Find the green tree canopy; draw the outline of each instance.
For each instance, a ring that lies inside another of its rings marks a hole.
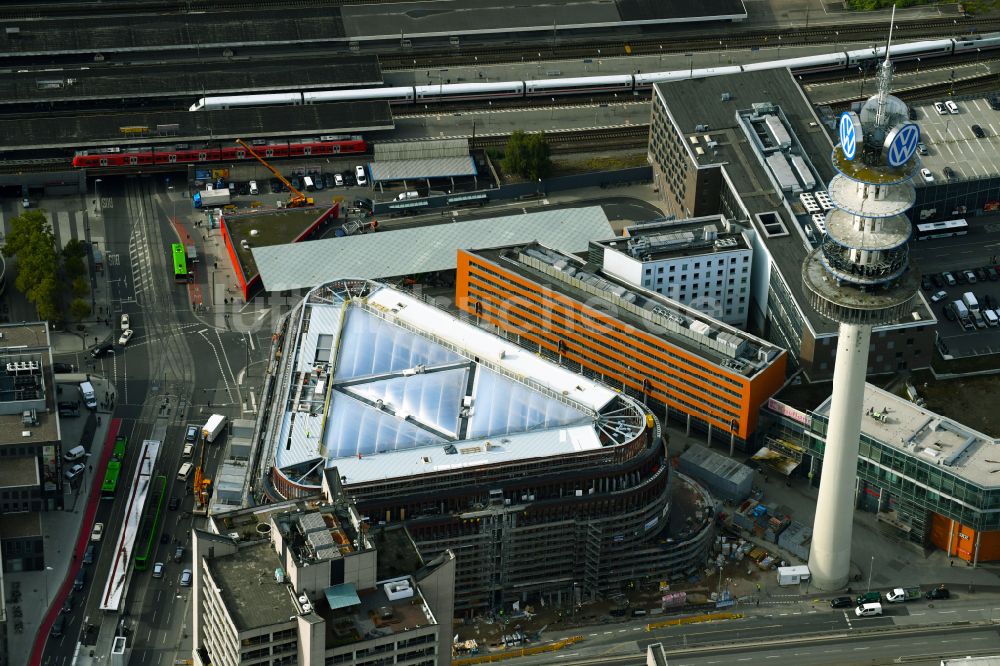
[[[39,318],[55,322],[62,320],[58,304],[58,281],[59,257],[56,250],[55,238],[50,225],[43,212],[39,210],[29,210],[10,220],[12,230],[7,235],[3,251],[5,256],[17,258],[17,276],[14,283],[16,288],[25,295],[27,299],[35,305]]]
[[[86,272],[86,265],[85,260],[88,251],[86,245],[78,239],[71,239],[62,250],[63,264],[67,275],[71,280],[76,277],[82,275]]]
[[[70,305],[70,313],[73,318],[80,321],[90,315],[92,309],[89,303],[80,298],[75,298]]]
[[[505,148],[502,164],[505,171],[533,180],[546,177],[551,172],[550,147],[543,133],[535,134],[527,134],[520,130],[516,130],[511,136]]]

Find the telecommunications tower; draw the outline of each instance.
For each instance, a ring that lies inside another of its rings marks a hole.
[[[858,113],[844,112],[839,119],[839,143],[832,152],[832,164],[839,173],[829,182],[829,193],[834,206],[826,216],[826,233],[818,247],[808,255],[801,269],[805,291],[812,307],[821,315],[839,323],[839,329],[829,419],[809,563],[813,584],[821,590],[836,591],[847,585],[850,569],[851,541],[861,420],[870,338],[873,326],[890,324],[909,314],[916,294],[918,277],[909,269],[908,246],[912,227],[905,213],[915,202],[915,190],[910,181],[919,165],[915,156],[921,129],[908,120],[908,107],[890,92],[893,69],[886,46],[886,56],[878,71],[878,93],[866,101]]]

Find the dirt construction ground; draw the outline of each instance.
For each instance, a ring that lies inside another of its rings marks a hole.
[[[913,372],[912,381],[919,393],[926,401],[928,409],[948,417],[993,438],[1000,437],[1000,408],[996,399],[1000,394],[1000,375],[992,375],[969,377],[945,380],[935,380],[930,372]]]

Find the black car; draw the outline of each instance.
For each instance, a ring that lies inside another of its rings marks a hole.
[[[245,182],[238,183],[237,190],[238,194],[242,196],[246,196],[250,194],[250,190],[249,183]]]
[[[62,417],[79,417],[80,415],[79,409],[76,403],[72,402],[60,402],[58,405],[59,415]]]
[[[56,373],[71,373],[75,371],[75,367],[71,364],[57,362],[52,364],[53,372]]]
[[[922,277],[921,284],[921,289],[925,291],[930,291],[933,287],[932,281],[928,278],[930,277],[926,275]]]
[[[947,180],[952,180],[956,179],[957,175],[955,171],[950,167],[946,166],[943,170],[943,174]]]
[[[170,498],[168,504],[168,508],[170,511],[174,511],[178,509],[180,505],[180,497],[174,496]]]
[[[324,183],[324,186],[329,189],[336,187],[335,179],[334,175],[330,173],[326,173],[321,175]]]
[[[988,309],[996,309],[997,305],[996,300],[989,294],[982,294],[982,306]]]
[[[982,127],[977,124],[975,124],[970,127],[977,138],[985,138],[986,134]]]
[[[109,342],[101,345],[95,348],[91,353],[93,358],[98,358],[102,357],[108,353],[114,353],[114,345]]]
[[[986,272],[983,268],[979,267],[979,268],[972,269],[975,275],[980,282],[985,282],[988,278]]]
[[[297,176],[293,176],[289,179],[292,187],[297,190],[301,190],[302,189],[300,185],[300,180]]]
[[[944,282],[939,274],[936,273],[931,275],[931,280],[935,287],[940,289],[944,286]]]
[[[925,595],[926,598],[931,600],[940,599],[950,599],[950,591],[946,588],[942,586],[928,591]]]
[[[273,194],[277,194],[281,192],[281,183],[278,179],[274,178],[269,181],[271,191]]]
[[[988,100],[990,105],[993,110],[1000,110],[1000,97],[993,95],[988,98]]]
[[[830,606],[832,609],[849,608],[854,607],[854,600],[849,597],[838,597],[830,600]]]
[[[968,284],[968,279],[966,275],[964,270],[959,270],[957,271],[953,271],[952,274],[955,278],[958,284]]]
[[[943,312],[947,320],[952,321],[956,321],[957,317],[951,304],[949,303],[943,307]]]
[[[66,614],[72,612],[73,607],[75,603],[75,599],[74,595],[69,595],[64,602],[62,606],[61,613]]]
[[[981,268],[985,273],[990,281],[996,281],[1000,280],[1000,276],[996,272],[993,267],[988,266]]]
[[[373,206],[373,202],[370,198],[359,197],[354,200],[354,205],[359,208],[363,208],[369,210],[371,210]]]
[[[199,427],[192,425],[188,425],[186,429],[185,440],[187,442],[192,443],[196,442],[198,437],[199,431]]]

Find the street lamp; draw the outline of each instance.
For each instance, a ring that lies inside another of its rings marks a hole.
[[[874,559],[874,555],[871,556],[869,575],[868,579],[867,592],[870,592],[872,574]]]
[[[99,178],[94,181],[95,187],[95,214],[102,214],[102,208],[100,204],[99,185],[103,180]]]

